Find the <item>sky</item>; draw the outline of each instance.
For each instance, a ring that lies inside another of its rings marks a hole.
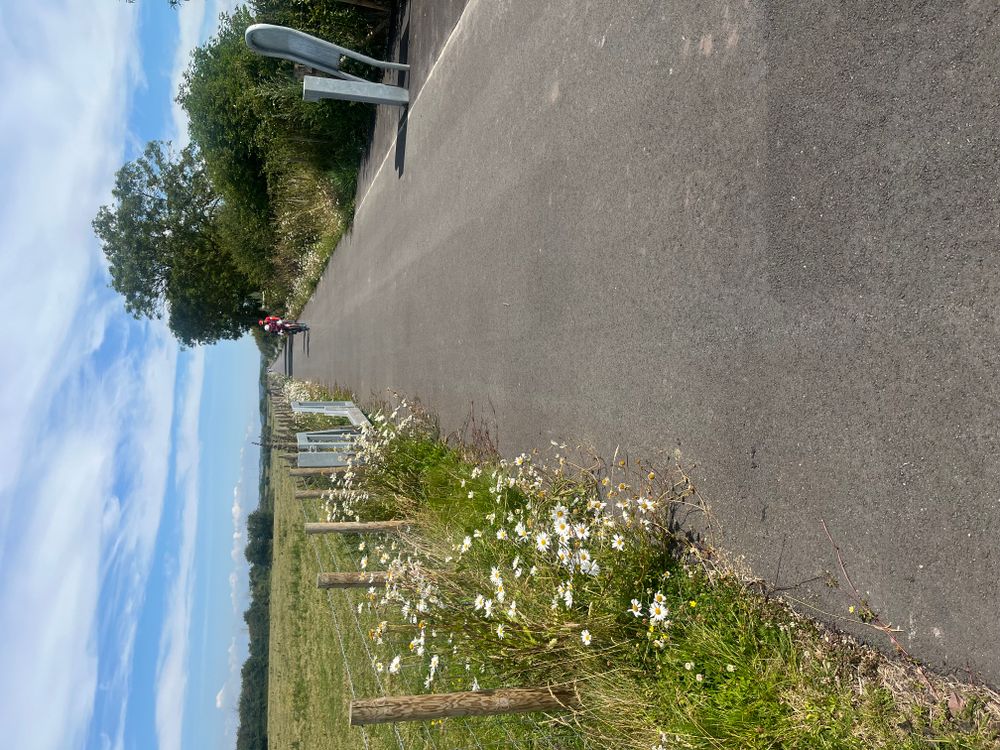
[[[0,683],[0,734],[4,746],[21,750],[234,747],[240,668],[248,652],[242,614],[247,605],[247,567],[243,554],[246,516],[258,503],[258,354],[250,339],[182,350],[161,321],[133,320],[109,285],[106,264],[90,225],[99,205],[108,204],[115,171],[151,138],[186,142],[186,120],[173,99],[191,48],[212,34],[219,12],[231,10],[232,0],[191,0],[174,12],[164,0],[44,0],[0,0],[0,287],[9,321],[0,358],[0,419],[8,436],[0,458],[0,638],[4,645]]]

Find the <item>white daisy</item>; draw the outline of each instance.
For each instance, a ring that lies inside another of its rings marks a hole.
[[[536,545],[538,550],[544,552],[548,550],[550,543],[550,539],[549,535],[545,532],[541,532],[536,535]]]
[[[653,622],[659,622],[665,619],[668,613],[668,609],[661,604],[655,602],[649,606],[649,616]]]
[[[566,519],[558,519],[554,525],[554,532],[564,541],[569,539],[572,534],[572,528]]]
[[[572,554],[568,547],[560,546],[558,549],[557,556],[560,562],[565,565],[571,563],[572,559]]]

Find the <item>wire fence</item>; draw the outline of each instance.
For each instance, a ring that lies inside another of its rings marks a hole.
[[[420,747],[436,750],[492,750],[496,748],[523,748],[527,750],[561,750],[565,745],[558,745],[550,738],[551,730],[535,713],[474,718],[458,717],[432,722],[407,722],[344,728],[359,737],[363,750],[409,750]],[[367,601],[364,589],[326,589],[334,633],[343,662],[347,687],[352,701],[399,694],[388,683],[387,677],[376,668],[377,654],[373,652],[369,632],[378,619],[365,605]],[[361,570],[359,551],[337,535],[320,534],[307,536],[315,559],[317,573],[331,571],[348,572]],[[302,523],[326,521],[323,498],[297,500],[300,507]]]
[[[367,725],[352,727],[344,726],[341,735],[344,747],[361,747],[365,750],[411,750],[415,748],[428,748],[432,750],[492,750],[502,748],[533,750],[560,750],[583,747],[579,742],[559,743],[552,740],[552,726],[539,714],[523,713],[488,717],[455,717],[431,722],[423,721]],[[414,685],[390,677],[376,667],[378,661],[369,631],[378,625],[379,614],[367,607],[368,595],[364,589],[329,588],[325,590],[333,633],[342,662],[344,682],[351,701],[425,692]],[[316,565],[315,573],[362,571],[357,535],[344,538],[338,534],[309,534],[306,538]],[[294,533],[303,533],[304,524],[326,521],[325,497],[319,496],[292,500],[299,506],[301,524]],[[327,490],[331,489],[327,482],[319,482]],[[471,674],[468,685],[461,689],[471,689]],[[375,540],[365,535],[369,543]]]

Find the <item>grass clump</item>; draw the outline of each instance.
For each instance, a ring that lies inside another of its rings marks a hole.
[[[712,546],[707,510],[680,461],[661,469],[620,461],[608,465],[571,458],[560,445],[548,461],[526,453],[509,462],[492,452],[441,442],[433,420],[404,404],[390,413],[377,412],[362,442],[359,469],[347,475],[346,492],[333,493],[317,506],[317,517],[333,520],[413,519],[410,531],[400,537],[339,539],[339,570],[389,570],[390,583],[360,594],[352,603],[365,624],[362,644],[385,692],[400,694],[539,685],[570,686],[580,700],[578,709],[540,717],[480,720],[478,732],[505,732],[507,747],[653,748],[996,748],[1000,734],[992,693],[931,679],[800,616],[735,573]]]

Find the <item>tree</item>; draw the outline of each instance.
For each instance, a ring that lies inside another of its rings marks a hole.
[[[269,179],[287,167],[290,160],[304,160],[324,170],[358,162],[372,113],[369,107],[352,102],[328,101],[321,104],[303,102],[301,84],[294,77],[291,63],[253,53],[243,39],[247,27],[257,21],[282,22],[349,46],[361,40],[362,19],[353,11],[327,9],[323,19],[336,28],[352,28],[352,33],[327,34],[322,31],[296,23],[293,16],[255,18],[246,7],[239,7],[230,15],[222,14],[216,35],[193,51],[177,99],[189,116],[191,137],[203,152],[212,181],[229,203],[236,197],[253,206],[267,207],[270,188]],[[302,2],[294,7],[316,4]]]
[[[176,154],[167,142],[150,142],[140,157],[122,167],[116,175],[112,206],[101,206],[92,225],[108,260],[112,287],[124,296],[126,309],[135,317],[160,318],[168,312],[170,329],[185,346],[239,337],[256,318],[259,311],[251,296],[254,290],[218,241],[215,226],[222,203],[210,184],[197,149],[190,145]]]

